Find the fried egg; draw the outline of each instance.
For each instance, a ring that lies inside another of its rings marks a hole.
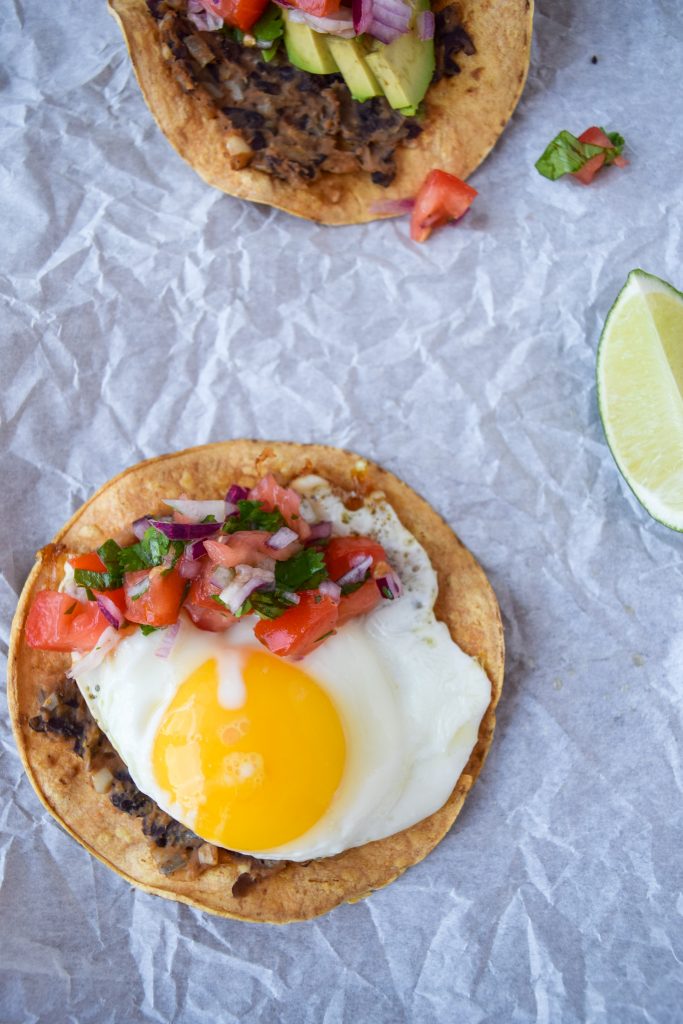
[[[468,760],[490,698],[490,682],[480,665],[453,642],[446,626],[433,616],[438,581],[426,553],[381,495],[370,497],[359,510],[349,511],[324,479],[310,475],[292,483],[303,497],[302,514],[311,520],[331,520],[334,535],[370,535],[382,544],[405,589],[401,599],[382,602],[372,613],[348,622],[310,654],[297,663],[275,656],[259,645],[253,634],[253,622],[246,618],[223,633],[201,632],[184,616],[169,656],[157,657],[165,632],[126,636],[95,669],[73,673],[95,719],[120,754],[139,789],[204,840],[232,850],[261,857],[299,861],[331,855],[395,833],[427,817],[445,803]]]

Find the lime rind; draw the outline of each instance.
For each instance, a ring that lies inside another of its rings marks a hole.
[[[624,480],[638,501],[653,519],[672,530],[683,532],[683,456],[681,460],[680,472],[676,473],[674,482],[680,477],[678,508],[672,508],[670,503],[662,500],[660,494],[636,480],[620,455],[620,441],[611,428],[607,406],[604,370],[606,360],[605,356],[610,338],[614,337],[615,323],[633,296],[664,295],[672,299],[680,308],[683,323],[683,294],[666,281],[641,269],[636,269],[630,272],[625,283],[608,313],[598,346],[596,368],[598,407],[608,447]],[[672,383],[669,390],[677,394],[681,422],[680,427],[680,440],[683,447],[683,399],[679,383],[662,351],[662,374],[670,376]],[[649,303],[642,302],[652,329],[659,336],[659,332]]]

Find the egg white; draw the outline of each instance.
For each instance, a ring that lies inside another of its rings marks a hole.
[[[343,777],[327,811],[307,832],[288,843],[266,850],[240,852],[273,859],[305,860],[331,855],[399,832],[435,812],[448,798],[476,743],[479,725],[490,700],[490,682],[480,665],[453,642],[446,626],[435,619],[433,609],[438,583],[426,552],[401,523],[382,496],[368,499],[362,508],[350,512],[322,478],[307,475],[291,484],[303,495],[302,514],[311,520],[331,520],[334,535],[370,535],[383,545],[402,582],[405,594],[398,600],[384,601],[369,615],[350,621],[298,664],[327,692],[337,709],[346,735],[347,757]],[[179,686],[206,660],[216,657],[219,667],[219,700],[226,707],[240,707],[246,697],[239,670],[239,651],[246,647],[262,649],[253,636],[253,623],[246,619],[220,634],[202,632],[183,615],[176,640],[167,659],[155,656],[164,632],[126,637],[95,669],[79,674],[77,662],[72,671],[94,717],[121,756],[138,788],[190,828],[195,827],[157,784],[152,767],[152,751],[157,731]]]

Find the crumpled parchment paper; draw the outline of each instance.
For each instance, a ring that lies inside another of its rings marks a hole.
[[[355,448],[404,477],[442,512],[486,567],[504,610],[509,669],[490,761],[452,832],[429,858],[387,889],[315,922],[278,928],[222,921],[132,890],[66,836],[43,810],[23,774],[4,711],[0,721],[0,1021],[15,1022],[356,1022],[671,1022],[682,1015],[681,713],[683,645],[680,537],[650,520],[621,481],[604,442],[595,402],[594,355],[603,318],[631,268],[638,265],[681,286],[683,18],[677,1],[602,3],[539,0],[530,81],[512,124],[473,181],[481,195],[465,221],[419,248],[409,242],[406,221],[329,230],[213,193],[170,149],[144,106],[120,38],[102,3],[33,5],[8,0],[0,36],[0,290],[2,369],[0,396],[0,616],[4,654],[16,599],[37,550],[99,484],[138,459],[210,440],[241,436],[321,441]],[[540,178],[532,163],[562,127],[577,133],[595,122],[626,135],[630,167],[603,173],[591,187]]]

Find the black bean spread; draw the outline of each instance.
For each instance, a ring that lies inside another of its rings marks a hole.
[[[418,120],[394,111],[383,96],[361,102],[353,99],[340,74],[320,75],[303,71],[288,62],[282,48],[271,62],[264,62],[257,47],[242,46],[223,31],[199,32],[184,14],[185,0],[147,0],[150,12],[156,21],[162,54],[182,89],[204,104],[209,117],[219,118],[226,130],[226,159],[235,170],[247,166],[292,184],[316,181],[322,174],[368,173],[375,184],[388,187],[396,175],[396,148],[409,144],[423,131]],[[455,75],[461,70],[454,59],[456,53],[474,54],[472,41],[460,24],[457,8],[451,7],[437,15],[435,39],[436,70],[434,80]]]
[[[108,799],[118,811],[140,819],[143,833],[151,840],[159,870],[165,876],[185,868],[190,876],[196,875],[220,863],[223,858],[231,854],[207,843],[159,808],[157,804],[137,788],[121,759],[92,716],[75,682],[65,678],[55,691],[42,699],[38,714],[29,720],[29,725],[34,731],[48,734],[73,742],[73,750],[83,760],[96,788],[104,775]],[[287,861],[269,861],[236,854],[244,868],[233,886],[233,895],[242,896],[252,884],[285,868]]]

